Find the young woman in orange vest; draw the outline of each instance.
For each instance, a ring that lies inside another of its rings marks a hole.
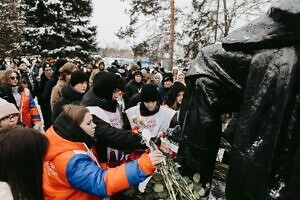
[[[160,152],[156,151],[148,154],[144,153],[139,159],[121,165],[115,168],[103,169],[97,159],[103,155],[96,156],[94,145],[94,135],[96,126],[93,122],[92,116],[88,109],[82,106],[76,105],[65,105],[62,112],[55,121],[53,126],[48,129],[45,134],[49,141],[49,149],[45,159],[43,179],[43,184],[45,199],[67,199],[80,200],[99,199],[103,197],[110,196],[131,186],[136,185],[145,180],[148,176],[152,174],[156,168],[155,166],[163,161],[164,157]]]

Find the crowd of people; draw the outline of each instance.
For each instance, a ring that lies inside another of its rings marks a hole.
[[[185,76],[184,71],[175,70],[171,72],[166,72],[158,67],[152,69],[144,68],[137,64],[120,66],[116,60],[109,68],[101,60],[85,66],[71,60],[63,59],[35,64],[21,59],[15,66],[7,66],[0,76],[0,199],[97,199],[109,196],[117,197],[117,193],[133,185],[137,185],[154,172],[158,164],[164,161],[164,155],[159,151],[149,152],[139,132],[144,129],[148,130],[153,138],[164,136],[167,130],[178,125],[177,117],[185,90]],[[142,119],[143,123],[138,128],[135,119]]]

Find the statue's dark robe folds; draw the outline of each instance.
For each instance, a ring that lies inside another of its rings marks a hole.
[[[183,127],[183,139],[179,149],[178,158],[185,171],[192,173],[196,171],[201,173],[201,182],[205,185],[211,182],[211,179],[221,134],[221,124],[220,115],[229,112],[239,112],[239,118],[235,130],[235,134],[230,157],[230,166],[226,186],[226,200],[256,200],[275,199],[300,200],[300,59],[300,0],[284,0],[272,6],[266,15],[264,15],[226,37],[221,45],[213,45],[202,49],[189,70],[187,78],[187,88],[180,114],[180,122]]]

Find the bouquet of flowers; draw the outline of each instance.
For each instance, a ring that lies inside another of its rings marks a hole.
[[[132,132],[134,133],[138,133],[145,125],[144,119],[140,116],[133,116],[131,120],[132,122]]]
[[[164,199],[177,200],[175,199],[193,200],[200,199],[202,195],[203,197],[205,192],[203,188],[200,183],[200,175],[198,174],[194,175],[193,181],[188,178],[181,175],[178,170],[179,165],[175,163],[172,156],[173,151],[177,152],[178,148],[171,142],[166,138],[160,139],[170,151],[162,151],[167,153],[165,162],[161,163],[158,167],[157,171],[154,175],[139,186],[140,193],[132,192],[138,196],[134,197],[140,196],[141,200],[150,195],[152,199]],[[155,142],[158,138],[152,138],[149,130],[145,126],[145,122],[143,118],[139,116],[135,116],[131,118],[133,126],[132,129],[142,136],[144,143],[149,147],[150,151],[155,151],[159,150]],[[127,192],[133,191],[129,190]]]

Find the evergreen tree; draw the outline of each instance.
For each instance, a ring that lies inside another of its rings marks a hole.
[[[20,48],[18,44],[22,41],[22,27],[24,22],[23,22],[21,13],[19,7],[20,9],[20,0],[2,0],[0,4],[0,57],[13,56],[11,57],[17,56],[20,52]]]
[[[58,56],[79,57],[84,59],[88,57],[90,51],[96,51],[96,27],[90,25],[89,19],[92,13],[92,6],[90,0],[23,0],[25,4],[23,8],[25,14],[26,24],[24,31],[26,40],[23,44],[25,52],[29,54],[42,54],[50,56]]]

